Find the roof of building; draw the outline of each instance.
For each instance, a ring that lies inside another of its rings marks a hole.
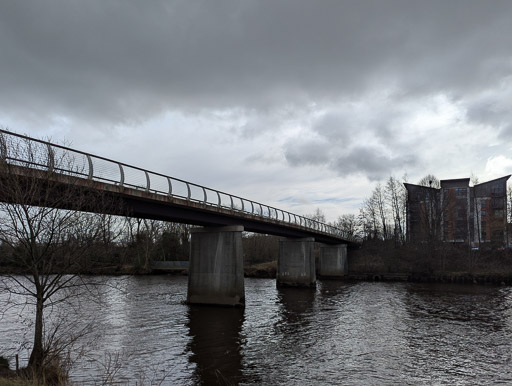
[[[470,181],[470,178],[457,178],[455,179],[446,179],[440,180],[440,182],[449,181]]]
[[[439,188],[430,187],[428,186],[415,184],[407,183],[403,182],[405,183],[403,183],[407,190],[408,186],[421,188],[428,189],[439,190]]]
[[[456,179],[448,179],[440,180],[441,187],[443,187],[443,182],[445,185],[447,184],[462,183],[460,184],[465,183],[465,186],[469,186],[470,178],[460,178]],[[508,180],[512,175],[508,174],[510,175],[508,175],[491,180],[477,184],[474,186],[478,186],[486,184],[497,181],[503,179]],[[427,186],[415,184],[405,183],[403,183],[406,188],[409,186],[422,188],[439,190],[439,188],[435,188]]]
[[[493,182],[503,179],[508,180],[512,175],[508,174],[510,175],[508,175],[491,180],[477,184],[474,185],[477,186]]]
[[[470,178],[460,178],[456,179],[448,179],[440,180],[441,188],[444,185],[451,184],[449,185],[457,184],[461,183],[460,184],[465,186],[469,186]]]

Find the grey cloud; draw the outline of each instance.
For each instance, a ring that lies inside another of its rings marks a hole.
[[[502,105],[501,95],[497,94],[498,95],[486,96],[470,102],[467,107],[467,117],[472,121],[479,123],[483,123],[495,125],[501,124],[504,115],[506,116],[509,109]],[[507,99],[507,104],[510,102]]]
[[[502,139],[511,140],[512,138],[512,123],[510,123],[512,120],[512,116],[508,124],[501,128],[500,132],[500,136]]]
[[[380,150],[376,148],[362,146],[351,149],[347,154],[337,157],[334,161],[332,166],[340,175],[344,176],[354,174],[364,174],[369,180],[374,181],[384,180],[386,178],[396,170],[404,170],[408,167],[413,167],[417,162],[415,155],[392,156],[386,155]]]
[[[320,165],[329,163],[330,159],[329,154],[331,147],[329,143],[319,139],[314,139],[312,140],[305,140],[291,141],[286,144],[285,155],[287,162],[293,166],[310,165]]]
[[[511,124],[512,120],[512,112],[510,108],[510,102],[512,99],[512,78],[507,82],[502,82],[501,86],[491,91],[487,91],[481,94],[477,94],[472,96],[465,101],[464,105],[468,121],[472,123],[481,124],[489,126],[500,132],[500,137],[504,139],[510,139],[512,136]]]
[[[272,109],[287,104],[307,105],[310,101],[323,102],[338,98],[349,98],[373,88],[394,85],[409,95],[443,89],[458,95],[488,86],[510,73],[512,2],[494,0],[492,6],[482,1],[412,1],[408,0],[368,1],[215,1],[158,0],[145,2],[122,0],[81,2],[52,0],[2,2],[0,6],[0,45],[2,56],[0,63],[0,112],[20,115],[61,115],[94,121],[125,122],[142,120],[162,110],[188,110],[240,108]]]
[[[397,129],[397,122],[410,114],[409,110],[401,105],[396,103],[396,96],[391,95],[381,100],[372,101],[368,97],[363,104],[354,105],[352,102],[334,106],[312,123],[311,130],[330,143],[336,143],[345,148],[365,137],[375,137],[381,143],[387,146],[396,146],[400,141],[401,131]]]
[[[342,176],[355,175],[359,174],[365,176],[370,180],[381,180],[398,171],[402,172],[408,168],[413,168],[418,162],[417,156],[409,153],[408,149],[402,148],[400,143],[395,143],[393,147],[387,147],[382,144],[374,145],[360,143],[350,146],[326,137],[289,140],[284,147],[284,152],[287,162],[292,166],[297,167],[307,165],[323,166],[332,170]],[[364,138],[364,131],[360,131],[357,135]],[[366,134],[372,135],[372,130],[366,130]]]
[[[321,116],[313,125],[311,129],[321,136],[326,138],[328,141],[347,145],[351,143],[355,129],[354,125],[355,121],[353,116],[337,110],[338,111],[330,111]]]

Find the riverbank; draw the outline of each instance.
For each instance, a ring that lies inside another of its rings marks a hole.
[[[179,275],[188,275],[188,269],[184,267],[174,268],[147,268],[129,265],[100,265],[102,266],[91,267],[85,270],[78,272],[81,275],[106,275],[113,276],[136,275],[160,275],[164,274]],[[277,261],[272,261],[268,262],[251,265],[244,266],[244,277],[267,278],[275,278],[277,270]],[[6,266],[0,266],[0,274],[22,275],[27,272],[18,267]],[[77,274],[77,272],[69,272],[69,274]]]
[[[472,284],[481,284],[512,285],[512,273],[506,272],[501,273],[493,272],[469,272],[465,271],[457,272],[395,272],[384,269],[376,269],[372,270],[365,270],[349,271],[347,275],[335,279],[345,281],[373,281],[396,282],[414,282],[437,283]],[[167,275],[188,275],[187,269],[174,269],[170,270],[154,269],[143,269],[139,267],[131,266],[110,266],[106,267],[100,267],[81,273],[82,275],[99,276],[106,275],[110,276]],[[275,278],[277,270],[277,261],[273,261],[244,267],[244,277],[251,278]],[[23,271],[14,269],[0,269],[0,274],[23,274]],[[320,279],[327,279],[319,276]]]
[[[430,250],[425,245],[412,245],[396,246],[388,242],[373,242],[365,244],[362,248],[349,252],[347,279],[359,281],[398,281],[444,283],[483,284],[512,285],[512,251],[508,249],[493,249],[473,250],[464,245],[448,244],[441,244]]]
[[[362,248],[349,251],[348,266],[348,274],[338,279],[354,281],[382,281],[483,284],[512,285],[512,250],[505,250],[469,251],[465,248],[449,245],[444,245],[433,253],[414,246],[401,246],[397,247],[392,244],[384,242],[374,242],[365,244]],[[147,268],[133,265],[107,264],[102,263],[89,267],[78,272],[83,275],[109,275],[113,276],[130,275],[154,275],[163,274],[188,275],[187,265],[167,269],[151,267]],[[277,270],[277,260],[244,266],[244,276],[252,278],[275,278]],[[0,274],[23,274],[22,269],[14,267],[0,266]]]

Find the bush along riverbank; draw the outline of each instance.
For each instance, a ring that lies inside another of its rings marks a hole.
[[[405,281],[418,282],[482,284],[512,285],[512,250],[508,249],[491,248],[475,250],[463,245],[440,243],[434,246],[422,245],[410,245],[396,246],[391,242],[383,242],[375,241],[363,244],[360,249],[349,251],[348,265],[349,269],[348,279],[355,280]]]
[[[0,355],[0,386],[64,386],[69,385],[68,368],[60,360],[54,360],[50,363],[47,364],[37,372],[32,368],[27,367],[14,370],[10,368],[8,360]]]

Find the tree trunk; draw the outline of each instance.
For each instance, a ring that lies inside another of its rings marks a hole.
[[[32,351],[29,360],[28,365],[33,368],[40,369],[42,365],[44,360],[43,337],[43,297],[42,290],[38,288],[36,308],[35,324],[34,335],[34,343]]]

